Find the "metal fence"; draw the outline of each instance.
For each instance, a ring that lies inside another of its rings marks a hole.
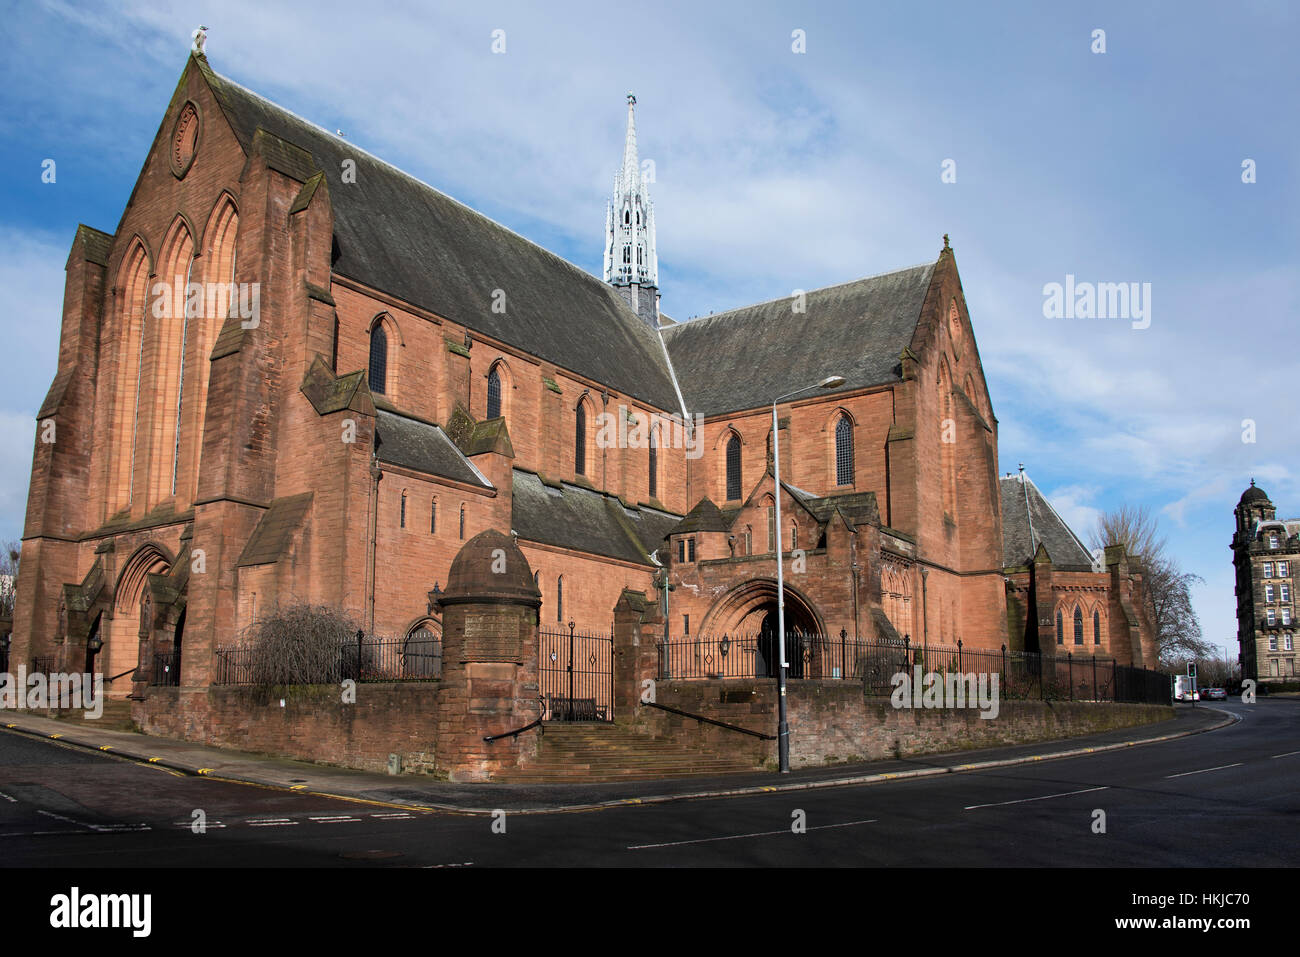
[[[302,684],[330,684],[350,679],[361,682],[427,681],[440,679],[442,670],[442,647],[440,638],[427,631],[420,631],[405,638],[395,639],[364,636],[339,643],[336,653],[323,656],[312,674],[302,676]],[[254,646],[245,644],[218,647],[215,651],[215,685],[253,685],[266,676],[259,675]]]
[[[613,641],[611,635],[591,632],[578,632],[574,622],[570,622],[566,630],[540,630],[539,635],[539,685],[545,709],[543,716],[546,720],[587,721],[613,721]]]
[[[965,648],[961,640],[954,646],[886,641],[853,640],[843,631],[839,635],[793,634],[787,636],[788,679],[854,680],[862,682],[867,695],[890,695],[897,685],[896,674],[937,673],[942,679],[950,674],[998,674],[999,696],[1005,699],[1105,701],[1136,703],[1171,704],[1170,677],[1160,672],[1118,664],[1113,658],[1101,656],[1046,656],[1033,652]],[[696,680],[774,677],[777,653],[775,637],[766,633],[758,635],[676,638],[660,644],[660,679]]]
[[[157,686],[168,686],[175,687],[180,685],[180,651],[154,653],[152,671],[150,677],[150,684]]]

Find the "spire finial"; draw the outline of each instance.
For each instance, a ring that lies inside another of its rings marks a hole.
[[[949,234],[945,233],[943,236],[944,248],[946,250],[950,248],[949,239]]]
[[[1251,487],[1255,487],[1255,481],[1252,476],[1250,483]]]
[[[206,32],[208,28],[201,24],[192,34],[192,51],[197,55],[204,56],[204,48],[206,40]]]
[[[627,95],[627,101],[629,105],[634,105],[637,101],[635,96],[633,92],[629,91]]]

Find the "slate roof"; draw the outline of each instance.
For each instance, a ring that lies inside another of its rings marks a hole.
[[[306,151],[327,182],[334,211],[337,254],[334,271],[502,341],[662,409],[676,409],[675,392],[658,337],[606,283],[433,188],[211,70],[204,58],[195,57],[243,148],[251,150],[258,127]],[[262,143],[276,167],[305,180],[311,178],[300,157],[276,144]],[[356,183],[341,183],[343,159],[356,161]],[[492,313],[493,290],[506,293],[506,313]]]
[[[313,493],[308,492],[275,499],[261,518],[237,561],[237,566],[252,566],[277,562],[283,556],[293,533],[301,523],[313,499]]]
[[[376,408],[376,454],[380,461],[432,475],[486,488],[493,487],[486,479],[468,460],[439,426]]]
[[[1019,475],[1000,477],[1003,532],[1004,567],[1022,566],[1031,563],[1038,544],[1044,545],[1055,566],[1081,566],[1092,567],[1092,554],[1042,495],[1032,481],[1026,475],[1023,486]],[[1033,541],[1031,545],[1030,514],[1032,518]],[[1026,505],[1026,486],[1028,491],[1028,511]]]
[[[787,297],[681,323],[661,331],[689,411],[712,415],[769,405],[778,395],[833,375],[843,375],[847,382],[838,391],[899,380],[901,370],[899,356],[912,340],[936,263],[929,263],[806,293],[806,312],[794,313],[791,298]]]
[[[679,520],[680,516],[643,507],[626,507],[614,496],[564,483],[558,489],[547,485],[534,473],[517,470],[513,472],[513,526],[520,539],[566,548],[651,566],[650,554],[661,547],[668,532]]]

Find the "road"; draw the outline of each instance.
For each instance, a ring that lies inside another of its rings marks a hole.
[[[1068,759],[879,784],[550,814],[511,813],[502,818],[419,811],[194,777],[6,732],[0,734],[0,865],[8,867],[204,867],[255,866],[320,867],[549,866],[684,867],[707,866],[908,866],[1149,867],[1296,866],[1300,853],[1300,699],[1261,699],[1257,705],[1215,705],[1242,718],[1230,727],[1156,744]]]

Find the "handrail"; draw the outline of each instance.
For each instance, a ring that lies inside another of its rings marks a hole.
[[[486,736],[482,737],[485,742],[489,743],[502,738],[513,737],[537,727],[543,723],[543,719],[540,717],[529,724],[514,730],[495,735]]]
[[[105,683],[111,683],[116,680],[116,679],[135,672],[138,669],[134,667],[112,677],[105,679]]]
[[[543,724],[543,721],[547,710],[545,700],[539,695],[538,699],[541,706],[541,710],[537,719],[526,725],[514,730],[495,735],[483,736],[484,743],[490,743],[503,738],[511,737],[515,737]]]
[[[685,717],[694,719],[698,721],[759,738],[763,740],[776,740],[777,735],[763,733],[681,710],[673,707],[651,702],[640,702],[645,706],[654,708]]]

